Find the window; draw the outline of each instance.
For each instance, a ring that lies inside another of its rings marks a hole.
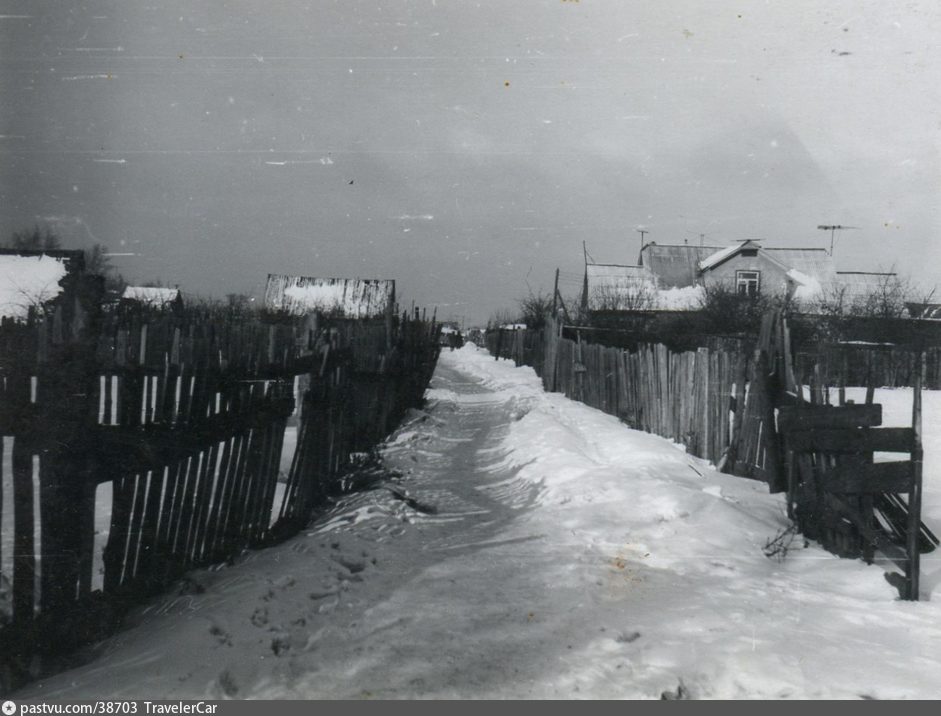
[[[751,296],[753,297],[758,295],[760,287],[760,271],[736,271],[736,290],[739,295]]]

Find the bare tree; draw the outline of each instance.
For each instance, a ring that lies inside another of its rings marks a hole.
[[[522,322],[518,314],[514,313],[512,310],[504,308],[505,309],[500,309],[491,314],[487,326],[488,330],[496,329],[503,325],[519,323]]]
[[[886,274],[881,276],[876,285],[868,295],[861,298],[854,307],[854,315],[879,318],[902,318],[906,313],[905,303],[912,290],[910,281],[893,274]]]
[[[615,285],[604,285],[595,288],[591,294],[590,309],[596,311],[645,311],[655,309],[657,301],[657,292],[654,286],[648,282],[638,282]]]
[[[11,236],[7,243],[8,248],[27,250],[51,250],[61,248],[61,243],[59,237],[47,226],[40,227],[37,223],[32,229],[16,231]]]
[[[850,314],[852,307],[852,303],[849,298],[847,286],[833,282],[825,286],[817,298],[806,305],[806,311],[829,318],[842,318]]]
[[[551,294],[537,293],[530,291],[529,295],[518,301],[520,311],[519,318],[521,323],[525,323],[528,328],[540,328],[545,325],[546,318],[552,314],[553,298]]]

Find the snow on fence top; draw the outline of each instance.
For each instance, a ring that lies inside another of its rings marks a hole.
[[[265,294],[265,307],[272,310],[285,311],[293,315],[303,315],[314,311],[337,317],[360,319],[382,317],[395,303],[395,280],[322,278],[269,274]]]
[[[4,254],[0,256],[0,318],[12,318],[16,320],[23,320],[27,318],[30,307],[41,305],[57,297],[62,291],[61,281],[68,273],[66,258],[47,255],[35,255],[31,256]]]
[[[122,295],[122,299],[135,301],[149,306],[158,307],[164,307],[180,299],[181,295],[179,289],[175,288],[151,287],[127,286]]]

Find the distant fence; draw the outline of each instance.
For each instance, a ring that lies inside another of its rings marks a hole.
[[[816,366],[824,385],[839,386],[910,387],[920,380],[922,387],[941,390],[941,348],[933,347],[922,351],[885,344],[838,344],[825,346],[815,351],[798,351],[795,360],[795,371],[801,376],[810,376]]]
[[[7,460],[0,439],[0,528],[4,539],[0,546],[0,688],[12,686],[48,667],[50,656],[101,635],[122,608],[167,585],[187,569],[228,559],[244,549],[288,536],[301,528],[347,466],[352,452],[368,450],[390,431],[408,408],[419,404],[437,358],[436,326],[415,317],[375,323],[349,322],[318,325],[315,319],[274,322],[189,311],[180,317],[152,312],[101,315],[74,302],[27,323],[0,325],[0,433],[13,448]],[[278,474],[286,423],[294,408],[294,379],[303,373],[309,376],[292,467],[279,497]],[[109,524],[103,554],[96,544],[95,522]],[[100,487],[111,488],[103,515]]]
[[[728,451],[732,441],[734,421],[741,418],[743,401],[735,401],[735,395],[744,395],[746,360],[742,353],[702,348],[695,351],[674,352],[662,345],[642,345],[633,351],[563,338],[557,325],[552,322],[545,330],[504,330],[487,333],[488,350],[496,356],[533,366],[548,390],[563,392],[567,396],[620,418],[632,427],[684,443],[692,454],[718,463]]]

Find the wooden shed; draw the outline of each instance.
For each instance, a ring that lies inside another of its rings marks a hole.
[[[349,319],[368,319],[383,318],[395,311],[395,281],[382,279],[338,278],[323,278],[269,274],[265,294],[265,305],[267,309],[299,316],[317,312],[325,317]]]

